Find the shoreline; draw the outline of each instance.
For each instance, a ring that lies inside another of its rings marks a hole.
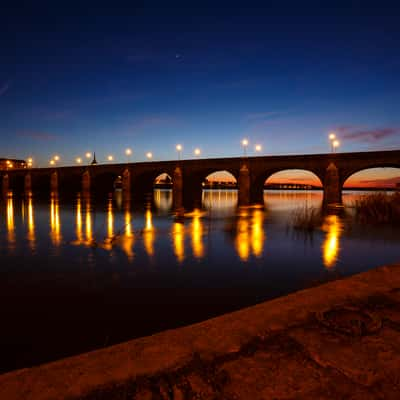
[[[383,337],[381,346],[391,346],[400,342],[400,303],[400,264],[379,268],[303,290],[228,314],[185,327],[167,331],[31,368],[14,371],[0,375],[0,398],[11,400],[18,399],[104,399],[127,393],[132,398],[166,398],[163,393],[173,393],[170,398],[183,399],[198,393],[201,398],[216,398],[230,394],[243,392],[240,381],[252,378],[245,372],[254,369],[252,376],[257,378],[253,384],[264,386],[262,390],[273,390],[265,386],[270,384],[262,376],[258,358],[267,354],[269,358],[282,353],[289,357],[293,350],[298,359],[307,345],[315,350],[308,349],[307,361],[322,364],[315,367],[321,375],[329,372],[321,361],[328,347],[319,344],[330,335],[339,335],[339,342],[343,333],[330,327],[319,317],[336,311],[353,314],[352,321],[359,319],[362,326],[372,325],[372,332],[350,336],[353,344],[376,334],[389,331],[391,339]],[[371,385],[376,391],[376,373],[383,380],[380,385],[386,384],[379,371],[368,372],[372,367],[370,362],[368,371],[359,371],[363,366],[335,366],[341,371],[340,382],[356,374],[346,385],[350,386]],[[400,351],[384,359],[386,372],[391,371],[400,361]],[[340,354],[340,349],[334,352],[328,364],[352,363],[354,349],[348,348],[348,361],[335,360],[335,353]],[[378,309],[384,310],[385,316],[377,314],[381,327],[376,328],[377,323],[370,316]],[[273,389],[287,391],[287,385]],[[240,366],[243,362],[251,365],[244,369]],[[389,320],[388,326],[383,325],[384,317]],[[368,354],[373,359],[381,355]],[[236,398],[247,398],[248,393]],[[309,334],[316,336],[310,342]],[[393,371],[397,379],[400,372]],[[281,371],[289,380],[289,374]],[[354,329],[346,324],[345,329]],[[268,347],[268,353],[262,352]],[[301,379],[296,385],[302,385]]]

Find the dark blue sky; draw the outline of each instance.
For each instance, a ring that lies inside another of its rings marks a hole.
[[[69,164],[87,151],[95,151],[100,161],[111,153],[117,161],[125,161],[124,148],[131,147],[134,153],[132,159],[144,160],[146,151],[153,151],[155,159],[176,159],[175,143],[183,143],[183,157],[192,157],[194,147],[200,147],[204,157],[241,155],[240,141],[244,136],[250,139],[250,154],[255,143],[261,143],[265,154],[329,152],[328,133],[334,129],[341,140],[341,151],[349,151],[400,148],[400,50],[400,9],[377,1],[375,7],[365,2],[331,2],[324,8],[302,2],[280,2],[283,8],[271,7],[238,8],[231,2],[217,2],[219,7],[184,8],[163,1],[164,8],[157,7],[156,2],[131,2],[131,8],[117,9],[88,3],[85,9],[58,5],[50,8],[44,4],[1,10],[0,129],[1,156],[23,158],[32,156],[39,165],[46,165],[53,154],[60,153],[63,163]]]

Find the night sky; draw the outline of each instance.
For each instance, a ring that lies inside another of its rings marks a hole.
[[[147,1],[130,3],[130,8],[111,8],[84,1],[86,8],[41,2],[12,9],[2,8],[0,19],[0,129],[1,157],[24,158],[32,155],[36,166],[47,166],[52,154],[60,154],[63,165],[72,164],[77,156],[83,157],[86,151],[95,151],[99,161],[105,161],[108,154],[112,154],[116,161],[126,161],[125,147],[133,148],[132,160],[145,160],[146,151],[152,151],[156,160],[176,159],[176,143],[183,144],[183,158],[192,158],[195,146],[201,148],[203,157],[237,156],[243,153],[239,142],[244,136],[250,140],[249,155],[254,153],[253,147],[257,142],[263,146],[262,154],[296,154],[330,152],[328,132],[335,131],[341,142],[340,151],[361,151],[400,148],[400,23],[400,7],[376,1],[374,6],[365,1],[329,2],[329,8],[305,2],[279,2],[283,8],[272,6],[240,8],[233,2],[214,1],[219,7],[208,6],[205,1],[198,7],[181,6]]]

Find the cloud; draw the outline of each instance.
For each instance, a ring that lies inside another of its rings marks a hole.
[[[50,141],[54,140],[58,138],[58,135],[44,132],[37,132],[35,131],[29,132],[24,131],[26,132],[21,132],[17,133],[17,136],[31,139],[39,141]]]
[[[394,127],[388,127],[372,129],[367,129],[358,127],[346,126],[340,126],[333,130],[343,139],[354,141],[364,142],[371,143],[378,142],[394,136],[400,133],[400,128]]]
[[[395,185],[398,183],[400,183],[400,176],[396,176],[398,177],[386,178],[376,179],[372,179],[360,180],[360,183],[371,184],[375,184],[380,185],[384,184],[385,185]]]
[[[11,83],[9,82],[4,83],[1,87],[0,85],[0,97],[6,93],[9,89],[11,85]]]
[[[345,182],[344,187],[374,187],[391,188],[395,187],[399,182],[400,184],[400,176],[396,176],[398,177],[385,178],[369,179],[364,179],[358,180],[355,178],[351,178],[351,177]]]
[[[316,186],[321,187],[322,185],[318,178],[308,177],[309,178],[295,177],[295,176],[288,178],[290,177],[281,177],[277,176],[277,177],[272,176],[267,180],[267,184],[300,184]]]

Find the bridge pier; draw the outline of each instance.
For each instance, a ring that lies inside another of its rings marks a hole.
[[[189,175],[183,175],[182,184],[182,203],[183,207],[186,211],[190,211],[198,208],[199,210],[202,206],[202,180],[196,177]]]
[[[50,192],[53,193],[57,193],[58,191],[58,174],[55,170],[52,174],[51,172],[50,181]]]
[[[250,204],[250,175],[248,167],[246,163],[247,162],[244,162],[241,167],[239,172],[238,187],[238,207],[247,206]]]
[[[177,166],[174,171],[173,176],[173,211],[178,214],[182,213],[184,209],[183,204],[183,176],[181,168]]]
[[[130,201],[131,197],[131,174],[129,169],[125,169],[123,172],[122,177],[122,188],[123,200],[126,201]]]
[[[86,196],[90,194],[91,184],[91,179],[90,174],[88,170],[86,170],[82,175],[82,182],[81,180],[82,188],[83,195]]]
[[[24,192],[27,196],[28,195],[32,192],[32,178],[30,173],[28,173],[24,178]]]
[[[264,206],[264,182],[260,183],[256,181],[253,180],[250,187],[250,204],[255,205],[260,205]]]
[[[337,204],[342,204],[342,195],[341,186],[340,182],[338,169],[335,164],[331,162],[326,170],[325,174],[324,183],[324,189],[323,202],[324,206],[327,206]]]
[[[8,195],[9,189],[9,178],[8,174],[4,174],[2,178],[2,193],[3,197],[6,197]]]

